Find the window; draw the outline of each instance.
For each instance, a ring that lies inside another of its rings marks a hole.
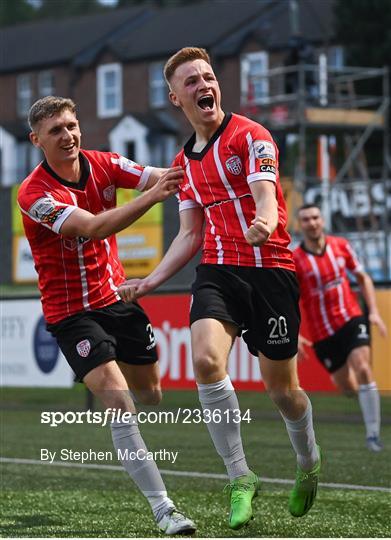
[[[17,110],[18,116],[24,117],[28,114],[31,104],[32,99],[31,78],[30,74],[22,74],[17,77]]]
[[[165,81],[163,73],[163,69],[164,65],[161,61],[150,65],[149,68],[149,87],[150,105],[156,108],[165,106],[167,102],[167,90]]]
[[[335,47],[330,47],[327,52],[327,54],[328,66],[332,68],[339,69],[339,70],[343,68],[344,66],[344,51],[342,47],[340,46],[333,46]]]
[[[112,117],[120,115],[122,112],[122,66],[119,64],[108,64],[97,67],[97,104],[98,116],[102,118]]]
[[[264,103],[268,101],[269,93],[269,79],[263,76],[267,74],[269,66],[268,55],[266,52],[256,52],[244,55],[241,60],[241,97],[242,103],[252,103],[256,104],[260,103]]]
[[[40,97],[50,96],[54,94],[54,77],[52,71],[43,71],[38,74],[38,92]]]

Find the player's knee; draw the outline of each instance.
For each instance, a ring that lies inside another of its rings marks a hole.
[[[162,399],[162,392],[160,386],[158,386],[151,389],[137,393],[137,402],[144,405],[148,405],[155,406],[159,405]]]
[[[372,379],[372,375],[370,366],[369,365],[366,361],[361,361],[356,363],[355,368],[355,372],[357,379],[360,384],[365,384],[369,383]]]
[[[220,368],[220,363],[217,356],[211,352],[202,352],[194,355],[193,359],[194,369],[195,375],[197,380],[203,380],[207,379],[211,376],[217,374]]]

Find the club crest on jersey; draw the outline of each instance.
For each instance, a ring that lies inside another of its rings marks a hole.
[[[90,340],[86,339],[77,343],[76,348],[77,351],[80,356],[85,358],[86,357],[89,355],[91,348]]]
[[[340,268],[344,268],[345,266],[345,261],[344,257],[337,257],[337,261],[338,265]]]
[[[103,196],[106,201],[108,201],[108,202],[113,200],[115,192],[115,187],[114,185],[110,185],[103,190]]]
[[[231,174],[236,175],[240,175],[242,171],[242,164],[241,159],[237,156],[235,155],[227,159],[225,163],[226,167]]]
[[[263,140],[257,140],[253,142],[253,146],[256,159],[269,158],[273,160],[277,159],[276,158],[276,155],[274,146],[272,142]]]

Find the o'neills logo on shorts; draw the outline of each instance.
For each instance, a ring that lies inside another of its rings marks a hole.
[[[87,357],[89,354],[91,349],[91,345],[88,339],[86,339],[81,341],[75,346],[79,355],[83,357]]]
[[[242,171],[242,164],[241,159],[237,156],[235,155],[226,160],[225,164],[229,172],[230,172],[235,175],[239,175]]]

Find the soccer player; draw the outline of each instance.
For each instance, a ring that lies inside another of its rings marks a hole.
[[[346,239],[327,235],[324,231],[324,221],[318,206],[308,203],[298,210],[299,224],[303,234],[303,242],[294,250],[294,257],[301,295],[301,301],[304,308],[301,313],[308,319],[312,342],[299,336],[299,356],[306,357],[306,346],[313,346],[318,359],[331,375],[333,382],[346,394],[358,394],[359,401],[365,425],[368,449],[375,452],[381,451],[382,445],[379,437],[380,431],[380,401],[377,386],[372,373],[370,362],[370,342],[366,319],[349,284],[347,270],[354,274],[369,310],[369,322],[377,326],[382,336],[386,336],[387,331],[384,323],[379,314],[372,281],[359,262],[356,255]]]
[[[32,144],[42,150],[45,158],[22,183],[18,193],[18,202],[37,271],[42,304],[48,330],[53,334],[78,380],[83,381],[92,393],[102,400],[105,407],[133,414],[132,422],[116,421],[110,425],[116,454],[127,449],[136,459],[123,460],[123,466],[149,502],[159,528],[166,534],[191,533],[196,529],[193,522],[177,511],[167,492],[155,462],[143,459],[146,448],[138,427],[134,404],[129,389],[138,401],[151,404],[160,402],[161,394],[155,340],[151,324],[139,304],[124,305],[116,289],[126,279],[118,255],[115,234],[134,222],[158,201],[162,201],[176,192],[183,175],[179,167],[167,170],[141,166],[115,153],[80,150],[81,135],[74,102],[69,99],[49,96],[35,102],[29,111],[30,137]],[[124,206],[116,208],[116,191],[118,187],[139,189],[145,193]]]
[[[213,442],[226,467],[230,479],[231,507],[228,526],[237,530],[252,519],[252,499],[257,495],[260,485],[258,477],[247,465],[240,434],[240,427],[228,413],[240,407],[227,371],[227,360],[235,338],[242,333],[250,352],[259,356],[263,380],[271,398],[277,404],[285,422],[291,442],[297,456],[296,484],[290,496],[289,508],[294,517],[306,514],[314,502],[320,468],[320,456],[313,429],[311,403],[299,385],[296,367],[297,340],[299,327],[298,285],[295,276],[292,255],[288,248],[290,239],[285,229],[286,211],[278,174],[278,150],[269,132],[259,124],[237,114],[225,113],[221,107],[221,92],[207,53],[204,49],[188,47],[180,50],[167,61],[164,71],[171,102],[183,111],[195,131],[173,162],[185,169],[185,178],[179,189],[180,230],[162,261],[147,278],[126,282],[119,290],[126,302],[145,294],[164,282],[191,259],[203,243],[203,255],[192,290],[192,303],[190,317],[194,369],[201,406],[213,417],[213,411],[220,411],[221,421],[207,424]]]

